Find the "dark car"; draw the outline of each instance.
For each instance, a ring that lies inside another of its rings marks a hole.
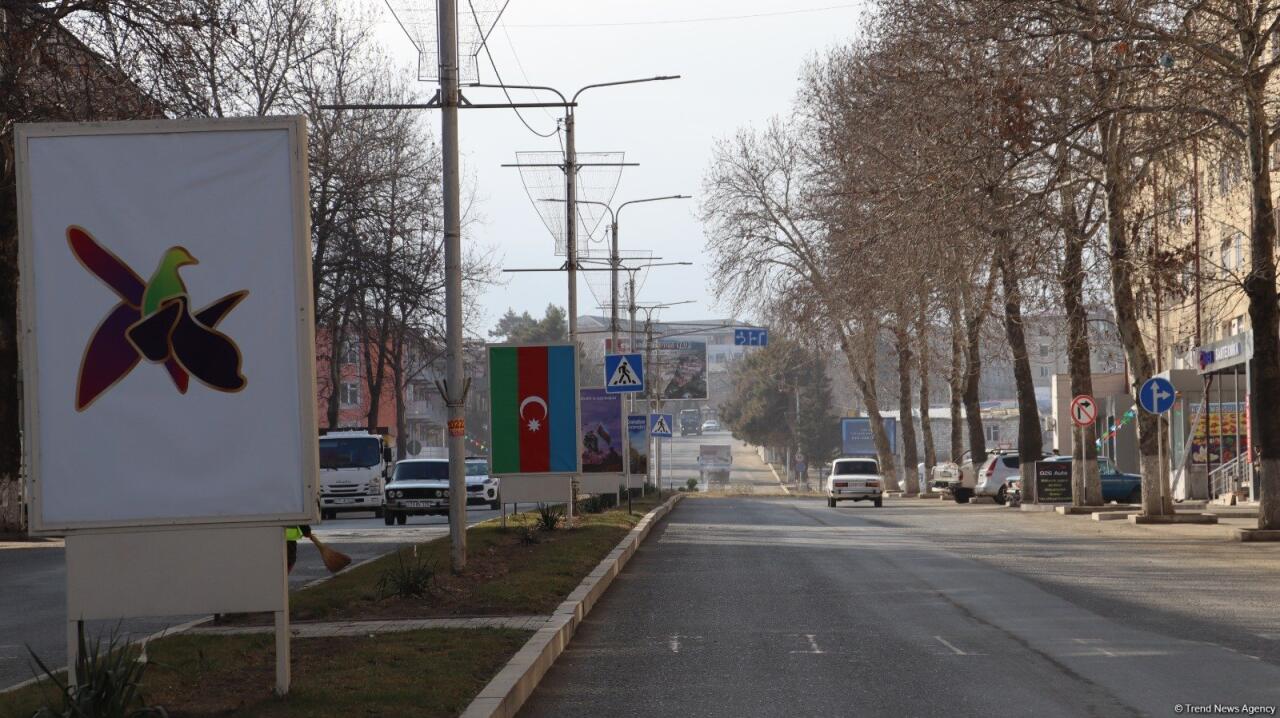
[[[1108,457],[1098,457],[1098,463],[1104,501],[1135,504],[1141,503],[1141,475],[1120,472]],[[1021,480],[1015,479],[1010,482],[1008,490],[1015,503],[1021,500]],[[1045,462],[1056,462],[1071,465],[1072,457],[1049,457],[1040,461]]]

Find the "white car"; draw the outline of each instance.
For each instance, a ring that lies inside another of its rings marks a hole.
[[[851,500],[856,501],[871,500],[876,507],[882,506],[884,484],[877,459],[872,458],[840,458],[833,461],[831,473],[826,480],[827,506],[835,507],[839,501]]]
[[[447,515],[449,511],[448,459],[407,459],[397,463],[391,481],[386,487],[384,521],[386,525],[405,524],[409,515]],[[466,466],[467,505],[486,505],[492,509],[500,509],[499,480],[488,476],[488,461],[482,458],[467,458]]]
[[[703,433],[710,432],[717,432],[721,430],[721,424],[716,420],[712,419],[704,422],[702,425],[701,429]]]
[[[1020,460],[1017,452],[1003,451],[995,451],[988,454],[987,459],[975,470],[973,462],[967,462],[962,466],[959,482],[951,486],[951,493],[957,503],[968,503],[973,496],[991,496],[997,504],[1006,504],[1008,497],[1008,483],[1020,477]]]

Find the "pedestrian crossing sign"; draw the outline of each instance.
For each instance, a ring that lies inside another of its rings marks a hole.
[[[605,358],[604,370],[605,388],[606,392],[613,394],[643,392],[645,388],[642,355],[638,353],[632,354],[607,354]]]
[[[672,436],[672,428],[673,423],[671,414],[650,414],[650,435],[654,437],[669,438]]]

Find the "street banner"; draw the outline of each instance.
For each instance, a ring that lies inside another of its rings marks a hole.
[[[649,452],[648,415],[627,415],[627,425],[629,444],[629,453],[628,474],[645,476],[648,472]]]
[[[17,130],[22,359],[25,406],[24,448],[31,500],[30,525],[35,534],[194,524],[285,525],[317,521],[317,440],[305,125],[301,118],[20,125]]]
[[[490,461],[492,475],[572,474],[580,472],[577,355],[572,344],[544,345],[488,345],[491,423]]]
[[[864,456],[875,457],[877,453],[872,434],[870,419],[866,417],[846,417],[841,419],[842,455],[847,456]],[[896,454],[896,440],[897,436],[896,419],[891,417],[882,417],[883,425],[889,441],[891,453]]]
[[[707,344],[705,339],[672,338],[656,340],[653,344],[652,366],[644,366],[647,377],[646,381],[653,382],[658,398],[665,399],[707,399]],[[617,353],[645,353],[644,340],[638,338],[634,349],[630,346],[628,338],[619,338]],[[606,353],[615,353],[611,339],[605,338]]]
[[[623,458],[622,396],[618,394],[612,394],[601,388],[584,388],[580,391],[582,451],[582,473],[611,473],[620,474],[624,471]]]

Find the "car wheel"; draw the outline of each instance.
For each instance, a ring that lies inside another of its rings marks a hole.
[[[877,498],[875,499],[874,500],[874,507],[878,508],[882,507],[882,500],[881,498]]]
[[[407,514],[399,514],[395,516],[395,520],[397,524],[402,526],[406,524],[408,518]]]
[[[1004,505],[1008,502],[1007,486],[1001,486],[994,498],[995,503],[999,505]]]
[[[489,503],[489,508],[496,511],[501,509],[501,503],[499,500],[495,500]]]
[[[396,517],[394,513],[384,511],[383,516],[384,522],[386,526],[392,526],[396,521]]]
[[[1127,498],[1127,503],[1134,504],[1141,504],[1142,500],[1140,488],[1135,488],[1129,495]]]
[[[836,500],[833,498],[828,497],[827,502],[828,507],[835,507],[836,505]]]

